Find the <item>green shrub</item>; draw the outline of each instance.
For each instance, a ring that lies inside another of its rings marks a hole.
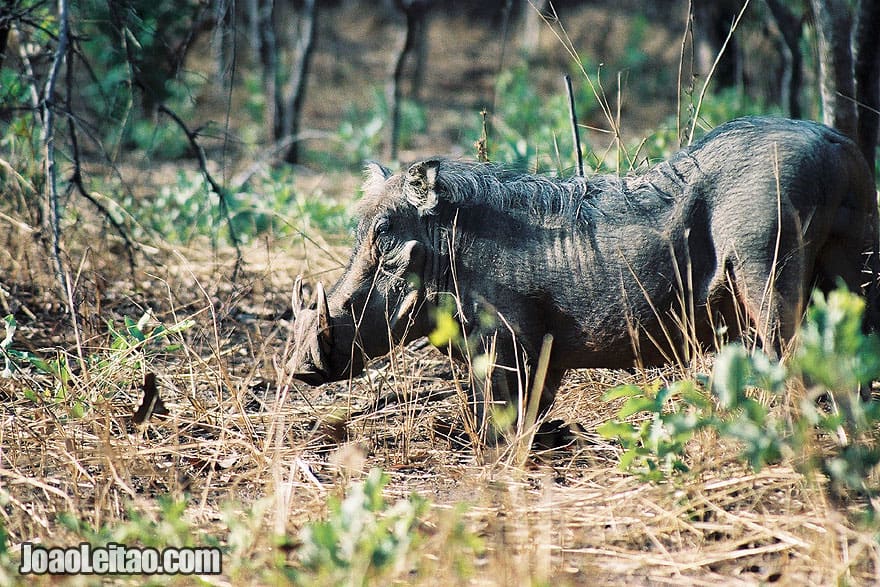
[[[347,107],[336,133],[336,157],[321,162],[331,167],[338,166],[340,161],[347,167],[360,168],[366,161],[376,157],[387,140],[390,121],[390,114],[386,96],[380,89],[374,89],[371,104],[367,107],[351,106]],[[424,132],[427,126],[427,118],[424,107],[416,101],[403,99],[400,105],[399,147],[406,148],[412,144],[413,137]]]
[[[353,228],[354,221],[346,204],[319,192],[309,194],[296,190],[296,177],[291,167],[278,167],[254,177],[238,191],[226,192],[229,219],[238,239],[246,243],[266,233],[281,236],[316,230],[332,234],[342,234]],[[229,243],[229,227],[226,216],[222,212],[218,196],[211,191],[203,175],[194,170],[188,171],[178,170],[176,184],[164,186],[152,197],[126,197],[121,205],[147,230],[147,234],[156,235],[171,243],[189,243],[198,237],[209,237],[213,240]],[[141,232],[138,237],[146,236]]]
[[[602,397],[607,402],[627,398],[615,418],[604,423],[596,429],[602,437],[618,440],[624,449],[619,466],[647,481],[660,481],[676,471],[685,472],[689,470],[683,459],[686,444],[696,431],[710,424],[711,420],[707,415],[711,413],[707,394],[692,382],[678,381],[668,386],[657,384],[642,389],[634,385],[616,386]],[[638,422],[627,422],[628,417],[644,413],[647,417]],[[682,404],[674,404],[674,400],[679,400]]]
[[[418,521],[427,509],[427,502],[416,495],[389,505],[381,494],[389,478],[378,469],[373,469],[363,483],[354,485],[344,500],[330,499],[328,520],[310,524],[303,528],[300,537],[302,544],[298,552],[304,572],[300,582],[304,584],[334,584],[345,585],[370,584],[384,577],[395,577],[404,570],[408,552],[417,545],[421,537]]]
[[[170,326],[157,323],[149,310],[137,321],[125,316],[122,326],[107,322],[110,341],[106,349],[93,352],[83,358],[83,366],[90,371],[92,384],[88,386],[77,385],[68,354],[59,351],[52,355],[44,353],[38,354],[13,348],[14,337],[17,325],[13,315],[4,317],[6,335],[0,345],[5,364],[0,376],[4,378],[20,377],[24,383],[21,387],[23,396],[41,405],[64,409],[55,413],[60,420],[82,418],[97,403],[110,398],[119,391],[129,389],[134,372],[140,374],[147,363],[180,350],[179,335],[194,325],[194,320],[184,319]],[[21,372],[29,370],[43,377],[22,376]]]
[[[872,498],[880,490],[873,472],[880,459],[880,429],[880,402],[860,400],[859,389],[880,378],[880,342],[875,334],[865,335],[861,328],[865,304],[864,299],[842,288],[827,295],[815,293],[788,366],[758,351],[750,352],[738,344],[728,345],[717,354],[712,378],[705,378],[715,396],[717,407],[706,401],[696,385],[685,381],[643,389],[633,386],[617,387],[606,394],[605,401],[627,398],[616,418],[599,427],[598,432],[606,437],[619,440],[625,450],[620,462],[621,467],[647,480],[658,481],[688,469],[684,463],[686,443],[697,429],[714,429],[720,436],[740,442],[742,456],[756,470],[791,454],[808,471],[819,471],[830,479],[834,491],[852,491]],[[785,404],[787,393],[798,379],[808,390],[797,406]],[[761,389],[782,410],[771,410],[754,396]],[[648,414],[641,422],[625,421],[632,415]],[[830,440],[832,446],[822,448],[816,439]],[[872,501],[867,500],[868,513],[873,514]]]

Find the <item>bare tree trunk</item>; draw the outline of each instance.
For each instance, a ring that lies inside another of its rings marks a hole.
[[[713,82],[716,88],[725,88],[734,87],[743,82],[743,68],[741,51],[736,36],[730,34],[734,22],[743,8],[743,0],[698,0],[693,2],[695,24],[694,29],[697,63],[701,75],[707,75],[713,70]],[[720,60],[716,57],[721,54]]]
[[[2,68],[5,56],[6,49],[7,47],[10,28],[9,24],[3,19],[5,10],[6,9],[0,9],[0,68]]]
[[[414,100],[420,101],[426,68],[428,51],[428,11],[424,10],[421,16],[416,23],[416,29],[414,33],[414,68],[411,80],[411,90],[410,97]]]
[[[850,39],[852,26],[851,18],[846,0],[811,0],[812,7],[818,42],[820,74],[820,87],[823,109],[823,122],[837,129],[853,139],[857,139],[857,118],[851,45]]]
[[[213,56],[216,64],[216,81],[222,87],[226,86],[229,80],[228,72],[231,62],[231,43],[227,42],[234,34],[233,17],[234,19],[233,8],[231,0],[215,0],[214,11],[214,23],[212,43]]]
[[[801,112],[799,99],[803,77],[802,64],[802,56],[800,50],[800,43],[802,36],[803,21],[790,8],[778,0],[766,0],[779,31],[782,41],[782,52],[784,63],[783,78],[781,82],[781,101],[785,106],[791,118],[801,118]]]
[[[281,132],[276,138],[282,139],[290,137],[292,142],[285,156],[285,162],[293,164],[297,163],[299,159],[299,140],[297,136],[300,131],[302,110],[305,100],[308,77],[313,51],[317,20],[315,0],[305,0],[300,17],[299,33],[295,50],[295,60],[291,74],[291,78],[284,91],[283,104],[278,105],[282,115]]]
[[[522,35],[520,43],[520,49],[525,58],[529,59],[538,48],[540,39],[540,32],[543,25],[543,13],[546,8],[548,0],[526,0],[524,9]]]
[[[858,143],[873,172],[875,168],[876,152],[880,130],[880,0],[861,0],[859,7],[858,18],[854,39],[856,97],[858,105]]]
[[[408,57],[415,50],[420,29],[424,31],[427,28],[425,24],[426,12],[432,0],[398,0],[398,7],[406,14],[406,30],[404,43],[395,63],[393,75],[386,93],[390,119],[389,138],[388,142],[390,158],[395,161],[398,156],[400,124],[400,109],[402,97],[402,87],[404,70]],[[420,74],[416,73],[413,79],[417,80]],[[424,63],[418,65],[424,68]]]
[[[267,140],[274,140],[278,135],[279,128],[276,108],[279,101],[277,97],[278,91],[277,75],[278,65],[278,51],[274,29],[274,0],[256,0],[259,5],[258,15],[260,40],[260,62],[263,73],[263,83],[265,99],[264,122]]]
[[[261,9],[260,0],[244,0],[247,19],[248,37],[249,41],[250,61],[253,64],[261,63],[261,44],[262,34],[260,30],[261,24],[260,11]]]
[[[44,215],[48,222],[48,233],[50,237],[51,255],[61,300],[68,300],[67,282],[61,257],[61,241],[60,226],[62,213],[57,183],[57,175],[55,153],[54,101],[55,97],[55,84],[60,71],[68,56],[69,32],[68,0],[58,0],[58,10],[59,30],[54,58],[46,81],[41,99],[42,128],[40,137],[44,155],[44,170],[46,178],[46,204],[48,213]],[[70,307],[72,313],[75,308]]]

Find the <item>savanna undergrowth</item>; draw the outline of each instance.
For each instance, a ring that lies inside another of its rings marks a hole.
[[[719,351],[711,377],[699,377],[697,381],[679,380],[663,386],[660,382],[645,386],[626,385],[613,388],[602,397],[607,403],[626,398],[614,417],[596,429],[603,437],[619,440],[624,450],[619,463],[621,468],[649,481],[665,481],[687,471],[687,444],[699,431],[706,430],[739,443],[742,458],[755,470],[791,457],[805,473],[818,472],[828,477],[835,492],[849,491],[868,498],[864,504],[872,516],[876,506],[873,499],[880,488],[874,467],[880,462],[880,402],[861,399],[874,381],[880,379],[880,341],[875,334],[864,334],[861,327],[865,301],[860,297],[840,288],[826,295],[815,293],[792,355],[784,362],[770,358],[760,350],[750,352],[738,344],[730,344]]]

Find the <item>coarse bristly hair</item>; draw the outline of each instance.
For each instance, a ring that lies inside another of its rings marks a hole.
[[[503,213],[518,215],[523,214],[535,220],[563,217],[572,220],[587,220],[596,202],[596,186],[589,179],[577,176],[565,178],[534,174],[511,170],[498,165],[441,160],[439,164],[435,188],[440,198],[448,203],[465,207],[479,205],[486,206]]]
[[[457,207],[488,207],[502,214],[526,219],[533,223],[548,226],[563,224],[592,223],[597,215],[615,217],[624,211],[633,212],[635,208],[667,207],[672,199],[668,191],[669,187],[656,185],[658,167],[645,175],[635,174],[624,176],[600,174],[589,177],[556,177],[513,170],[496,164],[461,161],[437,158],[414,164],[409,169],[413,169],[426,164],[436,166],[436,176],[430,188],[438,201]],[[365,195],[358,208],[359,216],[370,217],[383,208],[412,198],[410,170],[386,177],[377,170],[367,172],[363,190]],[[430,203],[420,213],[431,214],[434,205]]]

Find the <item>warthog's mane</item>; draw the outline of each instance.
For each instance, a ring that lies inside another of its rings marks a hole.
[[[598,174],[588,177],[573,176],[563,177],[528,173],[509,169],[499,165],[447,160],[441,160],[438,170],[436,186],[439,199],[461,207],[485,206],[502,213],[547,226],[591,223],[599,216],[610,221],[624,214],[631,218],[640,208],[669,204],[670,195],[657,187],[648,175],[632,174],[624,176]]]
[[[634,220],[648,208],[667,208],[677,190],[669,182],[670,174],[659,170],[669,166],[667,161],[645,173],[624,175],[598,174],[587,177],[574,176],[564,177],[528,173],[493,164],[443,159],[434,159],[438,165],[434,189],[438,205],[462,209],[479,207],[535,225],[550,227],[593,224],[598,217],[609,222]],[[368,176],[364,186],[364,196],[358,206],[360,217],[371,217],[383,209],[407,204],[404,193],[407,180],[406,171],[384,179]]]
[[[531,174],[505,168],[499,165],[447,160],[442,160],[439,165],[435,189],[440,200],[459,207],[485,206],[495,211],[515,216],[523,216],[533,220],[544,220],[563,219],[578,222],[589,222],[594,215],[598,191],[609,190],[620,192],[622,184],[618,178],[599,177],[597,182],[581,177],[555,177],[547,175]]]

